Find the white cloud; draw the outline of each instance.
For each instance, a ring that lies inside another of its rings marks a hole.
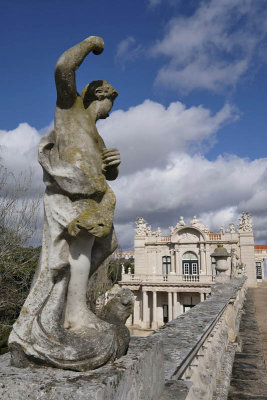
[[[267,220],[267,193],[258,195],[262,189],[261,185],[262,177],[267,173],[267,159],[263,159],[252,161],[235,157],[220,157],[214,161],[210,161],[199,155],[193,156],[186,154],[173,155],[169,164],[163,169],[154,168],[136,172],[131,175],[125,176],[112,184],[117,197],[117,221],[123,224],[130,220],[134,220],[139,216],[144,216],[154,229],[159,225],[163,228],[176,224],[181,214],[189,222],[195,214],[214,231],[217,232],[222,224],[226,226],[231,222],[237,223],[238,216],[246,209],[254,215],[255,234],[258,241],[266,242],[265,231]]]
[[[163,84],[186,92],[196,89],[202,88],[217,91],[229,86],[234,86],[245,73],[253,60],[257,59],[257,49],[262,40],[266,40],[267,27],[266,22],[266,3],[261,0],[207,0],[200,3],[194,14],[190,16],[181,16],[175,17],[170,20],[163,38],[152,46],[152,55],[169,57],[169,61],[159,70],[156,80],[156,84]]]
[[[119,147],[122,158],[121,172],[124,174],[143,169],[147,167],[151,168],[157,166],[165,167],[171,153],[181,153],[187,151],[194,152],[201,149],[201,146],[213,140],[216,133],[225,123],[232,121],[238,117],[238,114],[234,107],[227,104],[219,111],[213,115],[210,110],[201,106],[188,108],[180,102],[171,103],[167,108],[160,104],[146,99],[145,102],[126,111],[119,110],[112,113],[108,119],[99,121],[98,127],[108,147]]]
[[[16,129],[8,131],[0,130],[0,164],[4,165],[7,169],[17,177],[21,174],[23,175],[31,173],[32,175],[32,181],[31,194],[39,192],[42,180],[42,171],[37,161],[38,147],[41,136],[37,130],[26,123],[21,123]]]
[[[122,155],[122,163],[120,177],[111,184],[117,197],[116,218],[116,228],[121,246],[128,248],[132,246],[134,234],[133,224],[137,216],[144,216],[155,230],[158,225],[165,229],[176,223],[182,214],[188,222],[196,215],[213,230],[217,231],[223,223],[236,222],[238,216],[244,209],[254,214],[255,234],[257,241],[266,241],[267,207],[267,159],[251,160],[239,158],[235,156],[220,156],[214,161],[209,161],[201,152],[202,144],[216,139],[216,133],[222,125],[235,119],[238,115],[232,106],[226,105],[214,115],[203,106],[186,108],[181,102],[172,103],[166,108],[160,104],[148,100],[143,103],[126,111],[120,110],[112,113],[108,119],[99,123],[98,128],[108,147],[118,147]],[[36,195],[42,181],[42,173],[37,161],[37,148],[41,136],[39,132],[27,124],[21,124],[12,131],[0,131],[0,141],[2,162],[16,174],[30,168],[34,171],[32,197]]]

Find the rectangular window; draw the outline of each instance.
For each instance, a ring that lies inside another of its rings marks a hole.
[[[198,275],[198,268],[197,263],[192,263],[192,275]]]
[[[184,263],[184,275],[189,275],[189,263]]]
[[[262,280],[262,271],[261,262],[256,262],[256,275],[257,279]]]
[[[171,266],[171,257],[169,256],[163,256],[162,259],[162,274],[165,275],[169,274]]]

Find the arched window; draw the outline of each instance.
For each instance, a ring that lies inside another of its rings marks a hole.
[[[198,259],[197,255],[193,252],[192,252],[189,251],[184,253],[182,258],[183,270],[183,275],[199,275],[199,272]]]
[[[184,253],[182,258],[184,259],[182,260],[198,260],[198,259],[197,255],[194,252],[188,251]]]

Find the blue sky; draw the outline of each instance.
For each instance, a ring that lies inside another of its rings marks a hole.
[[[32,166],[36,171],[36,188],[41,175],[36,164],[34,152],[40,137],[53,120],[56,95],[53,77],[54,64],[63,51],[90,35],[98,35],[104,37],[105,49],[101,56],[89,55],[77,73],[77,84],[79,92],[91,80],[106,79],[120,92],[109,119],[99,124],[99,130],[108,144],[120,148],[123,161],[120,178],[114,185],[118,201],[116,221],[122,247],[131,247],[134,221],[138,215],[145,216],[154,229],[158,223],[165,229],[177,222],[181,214],[190,219],[195,213],[215,231],[224,222],[235,221],[244,208],[254,215],[255,233],[258,241],[267,242],[265,225],[267,193],[264,188],[266,180],[266,123],[267,61],[266,50],[267,28],[267,6],[265,0],[147,0],[141,1],[57,0],[42,2],[16,0],[12,2],[1,0],[1,62],[0,66],[1,86],[0,140],[3,162],[16,172]]]

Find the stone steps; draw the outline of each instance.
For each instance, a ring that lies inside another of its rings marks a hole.
[[[236,353],[233,366],[231,381],[228,397],[228,400],[267,400],[267,376],[262,349],[262,344],[256,317],[254,301],[254,294],[252,289],[248,289],[247,296],[244,307],[244,313],[241,320],[240,329],[240,337],[242,345],[242,351]],[[264,288],[267,292],[267,287]]]

